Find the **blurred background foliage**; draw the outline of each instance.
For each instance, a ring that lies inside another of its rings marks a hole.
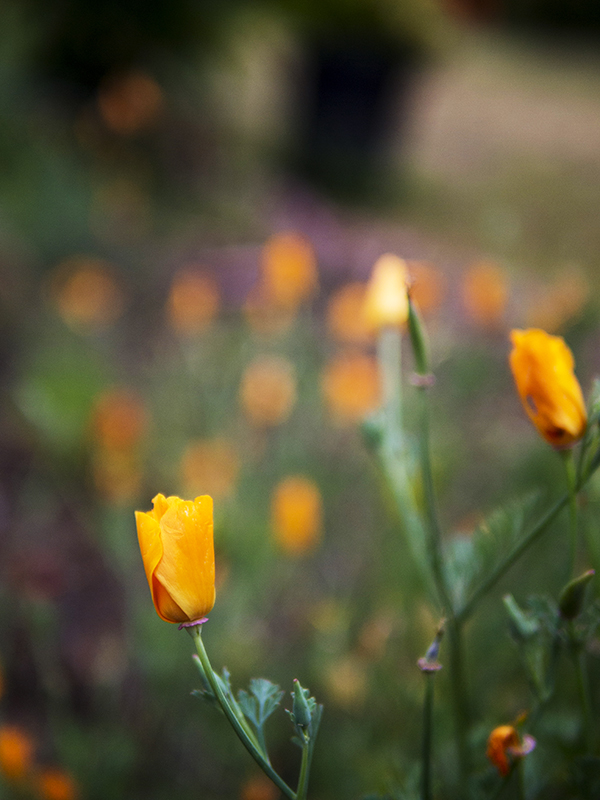
[[[417,786],[423,685],[417,665],[438,626],[389,499],[360,436],[360,421],[378,406],[379,384],[374,342],[359,318],[365,282],[376,258],[389,250],[409,259],[415,296],[430,329],[435,365],[434,462],[445,528],[465,538],[496,506],[535,492],[548,499],[563,487],[559,461],[537,437],[520,409],[507,368],[507,331],[514,326],[540,326],[568,337],[586,393],[599,366],[597,269],[599,260],[600,124],[596,4],[481,0],[202,2],[111,2],[2,0],[0,34],[0,367],[2,374],[0,433],[0,662],[2,666],[0,749],[3,795],[72,798],[274,798],[217,714],[189,696],[197,684],[188,637],[160,621],[151,607],[135,536],[133,508],[148,509],[155,493],[213,494],[216,509],[217,603],[204,633],[215,667],[226,663],[238,687],[263,674],[289,688],[297,676],[325,706],[310,796],[324,800]],[[467,632],[478,771],[486,775],[485,740],[492,726],[509,721],[534,702],[499,599],[509,589],[522,604],[535,591],[557,598],[564,576],[564,519],[489,599]],[[545,742],[528,761],[533,786],[546,797],[587,796],[564,765],[577,734],[573,678],[565,669],[564,692],[544,719]],[[600,566],[597,517],[600,487],[596,481],[587,491],[584,519],[588,545],[580,566]],[[270,730],[281,775],[292,781],[297,758],[282,714]],[[441,771],[452,774],[454,757],[448,715],[442,704],[435,738]],[[599,642],[591,646],[597,697]],[[407,387],[407,426],[412,427],[411,395]]]

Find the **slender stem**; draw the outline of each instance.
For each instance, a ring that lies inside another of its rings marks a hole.
[[[467,733],[470,717],[463,663],[461,622],[457,619],[447,583],[447,578],[444,568],[441,540],[441,530],[437,514],[429,441],[429,411],[426,387],[418,387],[420,410],[420,451],[421,473],[424,491],[427,526],[427,542],[431,569],[441,604],[448,619],[447,625],[450,651],[450,678],[456,728],[459,774],[459,783],[465,788],[470,767]]]
[[[568,495],[564,495],[548,510],[523,539],[500,561],[492,572],[475,590],[461,610],[456,615],[457,621],[463,623],[474,611],[478,603],[495,585],[524,553],[541,535],[559,514],[568,502]]]
[[[425,693],[423,715],[422,765],[421,800],[432,800],[431,773],[432,739],[433,731],[433,713],[434,685],[435,673],[425,672]]]
[[[568,490],[569,514],[569,540],[570,544],[569,548],[568,571],[566,582],[572,580],[575,575],[575,571],[577,554],[578,532],[577,488],[577,478],[576,469],[572,447],[561,451],[565,468]]]
[[[577,685],[583,716],[585,744],[587,753],[592,753],[594,748],[594,738],[595,740],[593,721],[591,696],[584,649],[578,640],[573,621],[570,621],[569,628],[570,648],[576,675]]]
[[[303,741],[302,756],[300,772],[296,794],[297,800],[306,800],[308,785],[310,766],[310,749],[308,741]]]
[[[387,436],[391,443],[393,453],[399,453],[403,447],[402,424],[402,392],[401,369],[401,329],[388,326],[382,329],[377,340],[377,355],[382,384],[382,398],[385,417]]]
[[[296,800],[296,794],[274,770],[257,747],[244,729],[224,694],[214,673],[202,640],[202,625],[187,628],[194,641],[199,658],[211,688],[233,729],[244,746],[259,766],[280,790],[291,800]]]

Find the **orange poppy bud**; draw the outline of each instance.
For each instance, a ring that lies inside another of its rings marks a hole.
[[[377,329],[387,326],[397,327],[405,325],[408,317],[408,304],[407,287],[409,279],[406,262],[392,254],[385,254],[379,258],[375,265],[368,285],[363,313],[368,325],[372,328]]]
[[[264,288],[274,304],[286,308],[294,308],[311,296],[318,289],[318,278],[316,257],[312,246],[308,240],[298,233],[292,231],[273,235],[264,246],[261,259],[261,270]]]
[[[534,738],[526,735],[521,739],[516,729],[511,725],[502,725],[494,729],[491,733],[488,739],[486,754],[502,776],[508,775],[511,767],[510,756],[514,759],[523,757],[532,751],[536,747],[536,742]]]
[[[510,356],[510,365],[521,400],[527,414],[544,439],[557,448],[568,447],[583,436],[587,423],[587,415],[580,386],[574,374],[574,360],[571,351],[561,337],[549,335],[541,329],[512,330],[511,335],[513,346]]]
[[[145,570],[155,608],[159,616],[167,622],[184,624],[200,620],[212,609],[215,599],[215,578],[213,536],[213,502],[210,496],[205,495],[188,502],[174,496],[167,497],[159,493],[153,500],[154,508],[148,512],[136,512],[138,538]]]
[[[12,725],[5,725],[0,728],[0,770],[6,779],[12,781],[20,781],[24,779],[33,767],[34,744],[32,739],[19,727]]]

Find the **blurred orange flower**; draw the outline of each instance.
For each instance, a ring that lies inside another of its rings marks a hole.
[[[209,327],[218,313],[220,304],[220,294],[218,285],[214,278],[200,270],[188,268],[179,271],[176,275],[171,286],[167,307],[168,318],[171,325],[178,334],[190,336],[197,334]]]
[[[69,774],[58,768],[48,768],[43,770],[37,780],[39,796],[44,800],[76,800],[80,794],[74,780]]]
[[[133,452],[114,450],[108,450],[100,448],[92,454],[92,472],[95,489],[103,500],[117,505],[130,503],[138,496],[141,488],[143,475],[137,456]]]
[[[261,775],[257,775],[245,781],[241,788],[240,796],[240,800],[277,800],[280,796],[280,790],[265,776]]]
[[[327,322],[330,333],[337,340],[344,343],[361,344],[369,342],[372,337],[372,332],[363,314],[366,292],[366,284],[354,281],[343,286],[332,295],[328,304],[327,313]]]
[[[51,298],[59,314],[65,323],[75,329],[84,331],[108,326],[121,315],[124,303],[123,292],[113,277],[111,265],[103,260],[86,256],[74,256],[61,263],[53,272],[50,288]]]
[[[535,747],[536,743],[532,736],[525,736],[521,739],[516,729],[511,725],[501,725],[492,731],[488,739],[486,754],[502,776],[508,775],[511,767],[511,759],[518,759],[530,753]]]
[[[201,496],[192,501],[185,501],[175,496],[167,497],[159,493],[153,500],[154,507],[150,512],[135,512],[139,543],[145,570],[155,608],[159,616],[167,622],[183,624],[200,620],[212,609],[215,599],[215,564],[213,540],[213,502],[210,496]]]
[[[148,415],[142,399],[128,388],[113,388],[101,394],[96,402],[93,417],[93,429],[95,438],[98,445],[106,449],[115,450],[128,450],[137,445],[146,431],[148,423]]]
[[[320,491],[314,481],[302,476],[289,476],[278,484],[273,494],[271,502],[271,514],[273,534],[277,543],[287,554],[297,556],[311,550],[317,543],[321,535],[322,523],[322,503]]]
[[[417,261],[408,261],[410,278],[410,294],[411,298],[422,313],[427,314],[434,312],[440,307],[446,286],[446,282],[443,273],[437,268],[429,263]]]
[[[405,325],[408,317],[408,302],[407,287],[409,278],[406,262],[392,254],[384,254],[374,265],[367,289],[363,314],[367,324],[370,328],[376,330],[387,326],[396,327]]]
[[[243,374],[240,387],[240,400],[244,411],[251,422],[257,426],[266,427],[281,424],[289,417],[296,401],[296,384],[295,371],[293,365],[283,357],[273,356],[263,356],[257,358],[247,366]]]
[[[534,298],[527,311],[527,324],[532,327],[541,328],[549,332],[555,332],[582,310],[590,295],[590,285],[588,280],[581,270],[571,266],[549,286],[536,290]]]
[[[330,360],[326,366],[322,376],[322,389],[330,412],[338,421],[351,423],[359,421],[365,414],[375,409],[380,401],[380,382],[376,360],[364,354],[348,352],[337,356]]]
[[[318,278],[316,257],[312,246],[306,238],[297,232],[291,231],[273,235],[267,242],[262,250],[261,267],[262,285],[269,299],[276,305],[285,308],[295,308],[310,297],[318,289]]]
[[[162,90],[156,81],[146,73],[134,71],[124,75],[114,76],[108,79],[101,85],[98,95],[98,106],[102,119],[107,127],[115,133],[126,136],[133,135],[153,124],[163,109],[164,103],[164,98]]]
[[[8,781],[22,781],[31,771],[33,766],[34,746],[33,740],[22,728],[12,725],[2,725],[0,729],[0,771]]]
[[[189,495],[201,491],[216,499],[226,497],[233,491],[239,470],[240,464],[239,456],[233,443],[221,437],[208,440],[199,440],[190,443],[185,450],[181,462],[181,471],[182,481]]]
[[[580,439],[584,434],[587,424],[587,414],[580,386],[574,374],[574,359],[572,353],[562,338],[550,335],[540,329],[512,330],[511,337],[513,348],[510,354],[510,365],[520,398],[527,414],[543,438],[556,448],[567,447]]]
[[[494,263],[485,261],[473,264],[465,273],[463,278],[462,293],[463,303],[468,316],[472,321],[484,327],[494,327],[502,321],[509,296],[509,280],[506,272]]]

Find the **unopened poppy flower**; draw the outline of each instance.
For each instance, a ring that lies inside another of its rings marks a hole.
[[[273,235],[264,246],[261,259],[261,268],[262,286],[273,303],[284,308],[294,308],[310,297],[316,290],[318,286],[317,263],[313,247],[305,237],[293,231]]]
[[[536,742],[533,737],[526,735],[521,739],[515,727],[511,725],[501,725],[492,731],[488,739],[486,754],[502,776],[508,775],[513,760],[521,758],[529,753],[535,748]]]
[[[507,273],[499,266],[491,262],[484,261],[473,264],[466,272],[463,279],[462,294],[463,303],[468,316],[473,322],[484,327],[494,327],[500,323],[505,311],[509,294],[509,283]]]
[[[218,312],[220,303],[220,294],[218,285],[214,278],[202,270],[191,268],[186,268],[177,273],[173,281],[169,295],[167,309],[169,322],[175,331],[182,335],[190,336],[201,332],[209,327]]]
[[[330,412],[335,419],[343,423],[353,423],[359,421],[367,413],[375,409],[380,401],[380,384],[378,368],[375,359],[365,354],[348,352],[335,357],[326,365],[322,378],[322,389]]]
[[[519,395],[527,414],[543,438],[556,448],[567,447],[580,439],[585,431],[588,419],[580,386],[574,374],[574,359],[571,351],[561,337],[549,335],[541,329],[512,330],[511,337],[513,348],[510,355],[510,365]]]
[[[0,729],[0,771],[7,780],[14,781],[21,781],[29,774],[33,767],[34,743],[31,737],[20,727],[13,725],[2,725]]]
[[[301,476],[290,476],[281,481],[276,488],[272,498],[272,526],[275,538],[280,547],[290,555],[299,555],[313,548],[320,537],[322,524],[322,504],[320,491],[315,483],[308,478]]]
[[[67,773],[61,769],[54,767],[45,768],[40,774],[37,783],[39,796],[44,800],[76,800],[79,795],[77,786],[73,778]]]
[[[244,411],[251,422],[260,427],[274,426],[282,423],[289,417],[296,400],[296,383],[294,367],[289,361],[282,357],[274,356],[264,356],[256,359],[248,365],[243,374],[240,389],[240,400]]]
[[[199,621],[213,608],[215,597],[215,567],[213,539],[213,502],[210,496],[201,496],[192,501],[186,501],[174,496],[167,497],[159,493],[153,500],[153,509],[148,512],[136,512],[137,533],[145,571],[155,608],[159,616],[167,622],[184,624]]]
[[[407,287],[409,279],[406,262],[392,254],[385,254],[378,259],[374,266],[370,280],[368,284],[363,313],[366,321],[370,328],[377,330],[387,326],[392,327],[404,326],[408,317],[408,302]]]

